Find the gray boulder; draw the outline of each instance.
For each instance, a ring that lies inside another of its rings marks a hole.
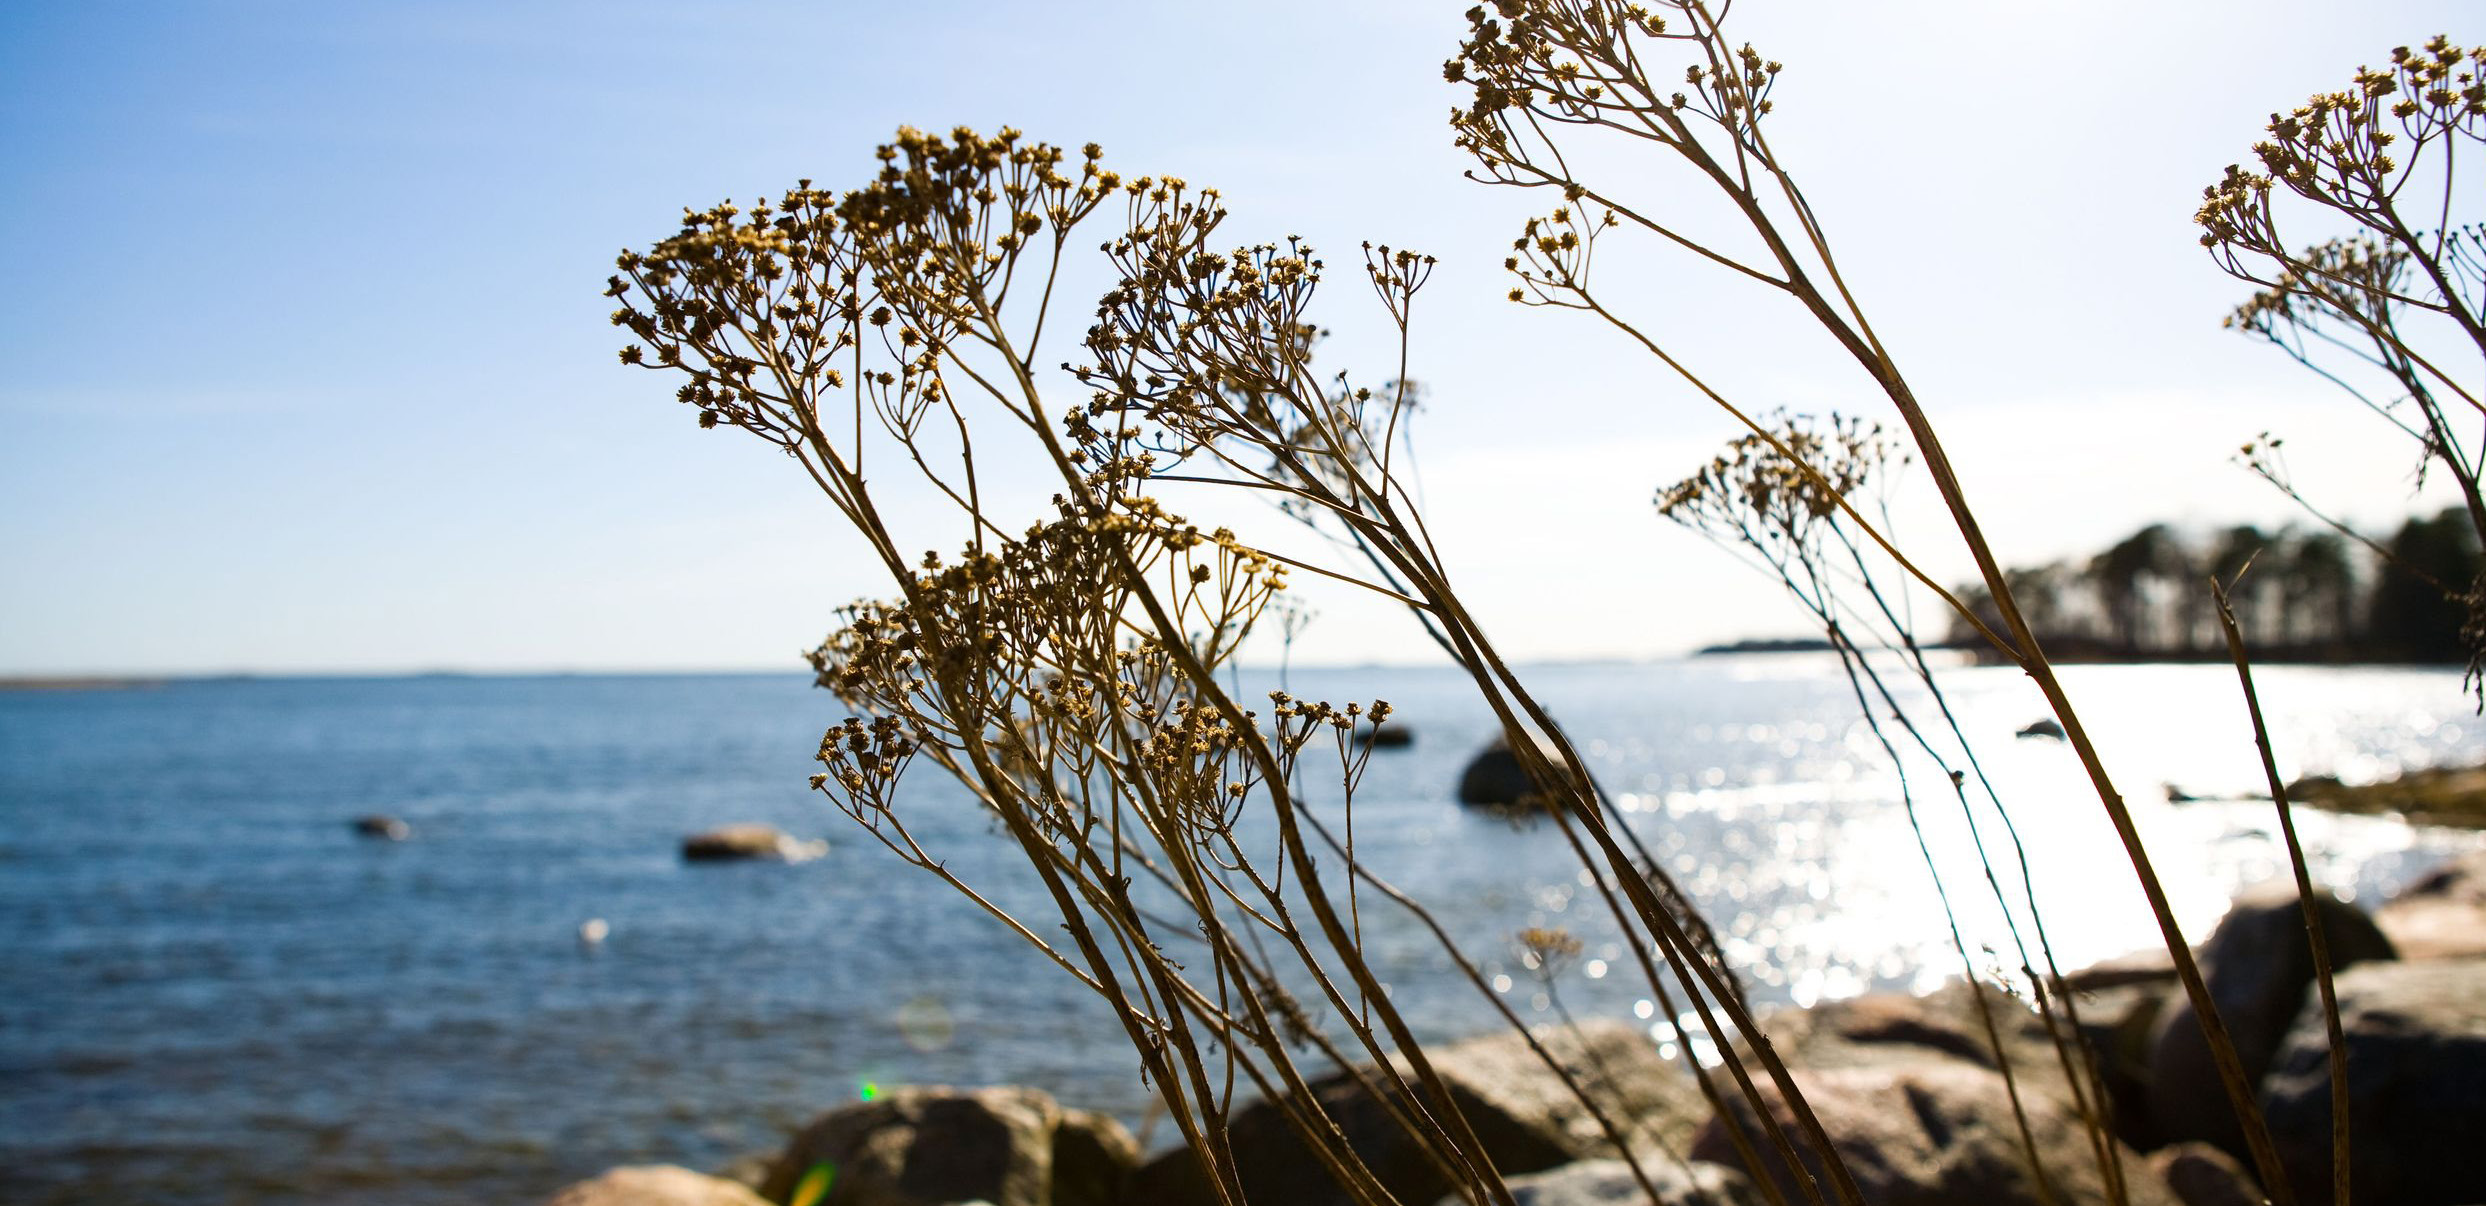
[[[2348,1070],[2352,1197],[2359,1206],[2446,1206],[2486,1201],[2486,959],[2373,964],[2340,975],[2336,982]],[[2264,1110],[2299,1202],[2312,1206],[2331,1202],[2331,1112],[2326,1025],[2317,998],[2309,1000],[2279,1051],[2264,1084]]]
[[[2088,1130],[2070,1110],[2044,1094],[2023,1094],[2043,1186],[2033,1172],[2000,1075],[1954,1059],[1934,1057],[1916,1063],[1796,1073],[1798,1084],[1868,1206],[2034,1206],[2107,1201],[2106,1180]],[[1762,1166],[1754,1176],[1772,1179],[1789,1201],[1806,1200],[1797,1178],[1766,1140],[1758,1111],[1740,1095],[1727,1098],[1727,1108],[1760,1150]],[[2179,1206],[2172,1192],[2146,1175],[2143,1159],[2117,1143],[2114,1149],[2132,1206]],[[1774,1088],[1762,1086],[1764,1105],[1788,1134],[1807,1170],[1827,1189],[1827,1164],[1799,1129],[1792,1112]],[[1692,1159],[1742,1167],[1722,1118],[1702,1128],[1688,1153]]]
[[[2181,1143],[2148,1154],[2147,1167],[2186,1206],[2263,1206],[2266,1197],[2238,1161],[2216,1148],[2203,1143]]]
[[[1977,1006],[1977,988],[1956,979],[1926,995],[1871,994],[1768,1015],[1761,1026],[1788,1065],[1816,1070],[1917,1064],[1936,1054],[1999,1072],[2006,1064],[2024,1093],[2043,1094],[2076,1114],[2085,1107],[2120,1124],[2135,1107],[2149,1037],[2162,997],[2157,987],[2144,981],[2079,993],[2077,1001],[2056,999],[2056,1031],[2034,1007],[1990,984],[1981,988],[2002,1046],[1999,1061]],[[2082,1060],[2092,1061],[2106,1086],[2109,1108],[2101,1110],[2088,1086]],[[2065,1052],[2057,1049],[2055,1032],[2078,1043],[2069,1053],[2082,1085],[2077,1091],[2065,1068]]]
[[[977,1201],[999,1206],[1114,1206],[1139,1155],[1136,1141],[1111,1117],[1061,1107],[1048,1095],[1030,1088],[1000,1087],[971,1090],[925,1087],[888,1090],[874,1100],[825,1113],[797,1134],[771,1167],[760,1189],[769,1201],[787,1202],[808,1176],[827,1180],[829,1189],[822,1206],[940,1206]]]
[[[2240,893],[2199,953],[2203,979],[2234,1044],[2249,1083],[2258,1083],[2303,1005],[2315,976],[2310,946],[2293,882],[2275,880]],[[2174,991],[2155,1026],[2145,1099],[2147,1132],[2157,1144],[2196,1140],[2210,1143],[2241,1159],[2249,1158],[2239,1123],[2219,1078],[2208,1043],[2188,996]],[[2361,910],[2325,892],[2314,897],[2335,969],[2397,957],[2390,941]]]
[[[2376,910],[2375,921],[2398,949],[2403,959],[2486,956],[2486,848],[2460,857],[2413,882]]]
[[[1509,1178],[1506,1183],[1517,1206],[1759,1206],[1763,1200],[1745,1176],[1723,1165],[1689,1161],[1663,1155],[1641,1156],[1641,1174],[1647,1178],[1647,1188],[1622,1158],[1605,1158],[1581,1161],[1547,1171]],[[1454,1195],[1442,1199],[1440,1206],[1469,1206],[1464,1198]],[[1657,1195],[1653,1203],[1647,1189],[1655,1189]]]
[[[1591,1115],[1514,1032],[1425,1049],[1495,1168],[1507,1176],[1536,1172],[1586,1158],[1615,1154],[1613,1146]],[[1632,1149],[1678,1147],[1708,1111],[1691,1079],[1659,1058],[1646,1031],[1616,1022],[1587,1022],[1575,1030],[1549,1027],[1536,1032],[1537,1038],[1618,1123]],[[1279,1107],[1260,1101],[1234,1114],[1229,1134],[1248,1200],[1255,1206],[1343,1206],[1350,1201],[1291,1129]],[[1432,1202],[1454,1188],[1361,1085],[1341,1073],[1313,1083],[1313,1097],[1384,1187],[1401,1202]],[[1143,1166],[1133,1183],[1132,1201],[1150,1206],[1197,1206],[1215,1201],[1204,1172],[1191,1151],[1176,1149]]]
[[[671,1165],[624,1166],[562,1189],[548,1200],[546,1206],[768,1206],[767,1201],[742,1184]]]

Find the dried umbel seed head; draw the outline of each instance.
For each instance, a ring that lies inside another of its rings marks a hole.
[[[1818,421],[1806,416],[1775,416],[1766,431],[1739,437],[1698,473],[1658,492],[1655,505],[1662,516],[1712,536],[1750,546],[1770,556],[1803,550],[1815,538],[1817,525],[1837,522],[1843,501],[1876,483],[1908,458],[1875,424],[1834,414]]]
[[[1549,980],[1559,975],[1584,949],[1582,941],[1567,931],[1559,928],[1530,927],[1519,931],[1515,936],[1521,963],[1541,978]]]
[[[2259,172],[2231,164],[2218,182],[2206,188],[2195,220],[2203,228],[2202,243],[2215,250],[2284,256],[2286,248],[2276,230],[2271,205],[2274,185],[2357,218],[2383,223],[2403,180],[2403,169],[2418,162],[2426,148],[2439,147],[2448,159],[2462,142],[2486,141],[2486,47],[2463,48],[2438,35],[2417,48],[2396,47],[2386,68],[2359,67],[2349,88],[2316,94],[2288,112],[2271,114],[2265,139],[2252,147]]]

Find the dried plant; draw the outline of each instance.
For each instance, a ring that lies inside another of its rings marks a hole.
[[[1470,100],[1451,116],[1457,142],[1477,160],[1472,176],[1492,184],[1554,195],[1545,215],[1527,222],[1506,265],[1516,276],[1513,301],[1592,314],[1625,336],[1692,389],[1729,412],[1788,463],[1813,477],[1819,471],[1704,377],[1685,356],[1613,306],[1599,285],[1597,248],[1620,235],[1637,235],[1754,288],[1790,299],[1844,350],[1890,406],[1944,505],[2003,623],[2000,632],[1983,623],[1826,481],[1818,494],[1899,570],[1944,601],[2038,685],[2097,792],[2201,1022],[2263,1182],[2285,1196],[2282,1171],[2255,1099],[2127,807],[2014,596],[2011,583],[1976,519],[1932,422],[1842,272],[1822,222],[1770,140],[1774,87],[1783,66],[1724,32],[1728,5],[1686,0],[1642,5],[1596,0],[1498,0],[1469,10],[1469,34],[1443,73],[1470,86]],[[1701,235],[1624,186],[1649,188],[1652,164],[1678,168],[1676,182],[1723,203],[1732,218],[1724,235]],[[1605,176],[1591,169],[1622,156],[1645,170]]]
[[[2486,380],[2478,376],[2486,342],[2486,226],[2477,219],[2478,188],[2458,173],[2460,155],[2486,141],[2486,47],[2464,48],[2439,35],[2417,48],[2396,47],[2386,68],[2358,68],[2348,89],[2321,93],[2268,121],[2267,137],[2252,148],[2260,170],[2230,164],[2196,213],[2203,244],[2222,269],[2259,290],[2225,319],[2227,326],[2273,345],[2350,396],[2418,445],[2418,483],[2433,469],[2450,475],[2482,544],[2486,543],[2485,444],[2459,434],[2486,415]],[[2468,609],[2469,685],[2486,709],[2486,583],[2444,583],[2441,589]],[[2282,441],[2265,432],[2241,449],[2245,465],[2331,526],[2349,531],[2297,490],[2280,452]],[[2341,233],[2307,244],[2292,229],[2304,217]]]
[[[1777,1090],[1797,1125],[1760,1109],[1758,1135],[1720,1113],[1748,1166],[1765,1145],[1799,1171],[1798,1141],[1827,1159],[1796,1187],[1808,1201],[1861,1202],[1859,1189],[1750,1011],[1710,931],[1601,795],[1576,750],[1513,673],[1450,582],[1398,462],[1413,397],[1405,337],[1432,261],[1388,246],[1364,248],[1363,273],[1400,338],[1399,370],[1374,390],[1316,367],[1313,309],[1325,262],[1297,239],[1233,245],[1218,194],[1169,177],[1124,178],[1085,152],[962,129],[945,136],[901,130],[871,182],[841,195],[802,184],[770,203],[687,212],[678,234],[618,261],[625,362],[677,373],[702,425],[754,433],[801,465],[890,575],[891,597],[853,605],[812,658],[819,678],[856,712],[822,738],[817,789],[896,854],[946,881],[1108,1002],[1220,1201],[1241,1206],[1246,1182],[1226,1133],[1240,1089],[1267,1097],[1352,1199],[1381,1204],[1392,1194],[1313,1100],[1311,1078],[1340,1069],[1380,1103],[1449,1190],[1480,1205],[1512,1197],[1371,966],[1362,944],[1364,900],[1408,911],[1506,1021],[1520,1023],[1432,914],[1355,855],[1354,798],[1369,749],[1354,740],[1392,709],[1272,697],[1265,713],[1234,700],[1215,673],[1280,602],[1289,574],[1315,573],[1399,601],[1473,679],[1676,1031],[1687,1066],[1713,1102]],[[1931,685],[1898,589],[1875,584],[1875,558],[1940,597],[2038,683],[2096,788],[2210,1037],[2267,1184],[2286,1192],[2257,1110],[2129,815],[2017,603],[1921,406],[1843,279],[1821,225],[1763,130],[1779,65],[1728,39],[1705,1],[1499,0],[1471,11],[1469,34],[1444,72],[1473,91],[1451,124],[1482,179],[1559,198],[1513,245],[1514,301],[1592,313],[1749,426],[1754,440],[1669,497],[1670,514],[1731,535],[1820,605],[1865,703],[1892,698],[1867,650],[1899,651],[1908,675]],[[1616,233],[1639,234],[1800,304],[1886,397],[1981,573],[2001,625],[1979,622],[1857,504],[1898,451],[1870,427],[1759,424],[1595,289],[1594,249]],[[1059,919],[1019,917],[919,842],[899,787],[927,759],[974,796],[1040,881]],[[1738,218],[1729,242],[1702,238],[1573,166],[1569,140],[1606,141],[1686,169]],[[1176,513],[1179,492],[1264,498],[1347,545],[1361,568],[1339,571]],[[1074,229],[1100,223],[1114,283],[1058,377],[1044,344]],[[872,472],[910,471],[952,505],[961,548],[949,558],[903,548]],[[1005,517],[978,472],[1002,461],[1048,469],[1060,485],[1044,515]],[[1520,1032],[1639,1171],[1626,1128],[1522,1026]],[[1539,969],[1566,959],[1577,939],[1546,930],[1519,938]],[[2023,944],[2023,973],[2042,1008],[2060,995]],[[1721,1059],[1715,1072],[1692,1060],[1688,1017]],[[1901,721],[1909,740],[1934,752],[1926,727]]]
[[[823,736],[814,786],[898,856],[942,878],[1109,1002],[1213,1188],[1234,1204],[1245,1190],[1225,1129],[1239,1089],[1274,1101],[1328,1172],[1359,1202],[1388,1202],[1390,1194],[1313,1101],[1311,1078],[1340,1068],[1384,1106],[1448,1187],[1472,1202],[1508,1203],[1509,1193],[1367,960],[1361,940],[1365,894],[1415,915],[1509,1022],[1520,1024],[1430,913],[1356,857],[1353,800],[1370,749],[1354,737],[1389,720],[1391,707],[1271,698],[1267,712],[1241,707],[1216,678],[1297,571],[1345,579],[1405,603],[1468,670],[1509,733],[1549,739],[1513,742],[1671,1019],[1684,997],[1740,1094],[1756,1095],[1756,1074],[1794,1088],[1759,1034],[1707,929],[1629,831],[1613,824],[1577,754],[1527,693],[1450,587],[1392,453],[1413,394],[1403,370],[1379,392],[1315,372],[1310,308],[1325,265],[1299,240],[1228,247],[1218,195],[1170,178],[1123,179],[1086,153],[962,129],[944,137],[902,130],[871,184],[838,196],[804,183],[771,203],[688,212],[677,235],[619,260],[614,321],[637,337],[621,359],[678,374],[702,425],[755,433],[800,464],[890,573],[894,596],[852,605],[812,658],[817,675],[857,713]],[[919,841],[902,796],[903,775],[927,759],[966,788],[1022,851],[1060,916],[1057,924],[1015,915]],[[1176,515],[1159,489],[1168,483],[1270,496],[1359,549],[1371,575],[1325,570]],[[1081,341],[1086,363],[1063,366],[1087,397],[1063,410],[1048,405],[1040,346],[1072,229],[1111,214],[1104,259],[1118,278]],[[864,464],[908,466],[954,506],[964,537],[955,558],[904,553]],[[1023,529],[998,517],[978,475],[1001,457],[1050,467],[1060,483],[1049,514]],[[1364,274],[1402,338],[1432,261],[1409,252],[1367,247]],[[1531,1035],[1526,1039],[1638,1169],[1625,1127]],[[1773,1122],[1765,1141],[1792,1150]]]
[[[1889,528],[1891,486],[1909,458],[1875,423],[1834,415],[1818,422],[1805,417],[1771,416],[1763,433],[1744,435],[1692,476],[1657,493],[1658,513],[1747,559],[1782,585],[1819,626],[1839,662],[1863,720],[1897,776],[1900,798],[1944,916],[1990,1052],[2001,1076],[2030,1169],[2041,1183],[2048,1180],[2022,1098],[2019,1072],[2002,1037],[1990,990],[1952,904],[1952,883],[1925,836],[1918,794],[1898,744],[1903,741],[1933,764],[1957,805],[1977,856],[1976,872],[1994,903],[2019,960],[2019,981],[2001,986],[2007,993],[2025,989],[2048,1034],[2075,1113],[2084,1121],[2102,1182],[2116,1199],[2123,1197],[2123,1174],[2104,1082],[2080,1033],[2077,1000],[2065,985],[2037,903],[2033,873],[2017,828],[1959,722],[1919,639],[1904,583],[1886,582],[1887,565],[1846,519],[1851,510],[1868,511]],[[1935,716],[1920,724],[1915,706],[1892,687],[1885,665],[1922,691]],[[1998,828],[2017,874],[2007,890],[1989,845],[1988,827]]]

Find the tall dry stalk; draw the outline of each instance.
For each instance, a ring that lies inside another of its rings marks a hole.
[[[1448,79],[1469,83],[1473,99],[1451,117],[1459,144],[1477,159],[1476,177],[1502,186],[1552,192],[1558,201],[1513,244],[1514,300],[1582,311],[1612,326],[1696,391],[1728,411],[1793,464],[1805,462],[1646,328],[1609,306],[1592,275],[1598,241],[1620,231],[1638,232],[1745,283],[1795,301],[1852,358],[1907,432],[2005,626],[1994,633],[1844,499],[1838,509],[1900,568],[1950,604],[2034,680],[2067,735],[2114,829],[2197,1013],[2262,1180],[2287,1205],[2284,1175],[2257,1102],[2124,800],[2017,601],[1930,419],[1842,273],[1822,221],[1769,141],[1772,89],[1782,65],[1725,35],[1726,5],[1681,0],[1645,5],[1596,0],[1497,0],[1469,11],[1469,36],[1444,69]],[[1641,187],[1646,174],[1604,178],[1574,166],[1636,152],[1642,165],[1670,165],[1734,215],[1734,242],[1699,236],[1615,181]]]

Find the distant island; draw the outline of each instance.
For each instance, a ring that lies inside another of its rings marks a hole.
[[[2226,661],[2230,657],[2216,615],[2210,579],[2233,583],[2229,592],[2252,657],[2266,663],[2461,664],[2472,654],[2462,627],[2469,617],[2468,593],[2486,568],[2466,513],[2456,508],[2431,517],[2413,517],[2385,539],[2328,531],[2266,533],[2250,525],[2223,529],[2205,540],[2186,536],[2167,524],[2152,524],[2090,558],[2006,571],[2011,592],[2051,661]],[[1956,592],[1990,629],[2005,631],[1999,612],[1983,586],[1969,583]],[[1972,626],[1955,618],[1946,644],[1997,658]]]
[[[1821,638],[1749,638],[1728,643],[1708,645],[1695,650],[1695,656],[1755,653],[1827,652],[1835,648],[1828,640]]]
[[[158,678],[101,676],[27,676],[23,677],[0,677],[0,692],[50,692],[154,689],[166,685],[166,680]]]

